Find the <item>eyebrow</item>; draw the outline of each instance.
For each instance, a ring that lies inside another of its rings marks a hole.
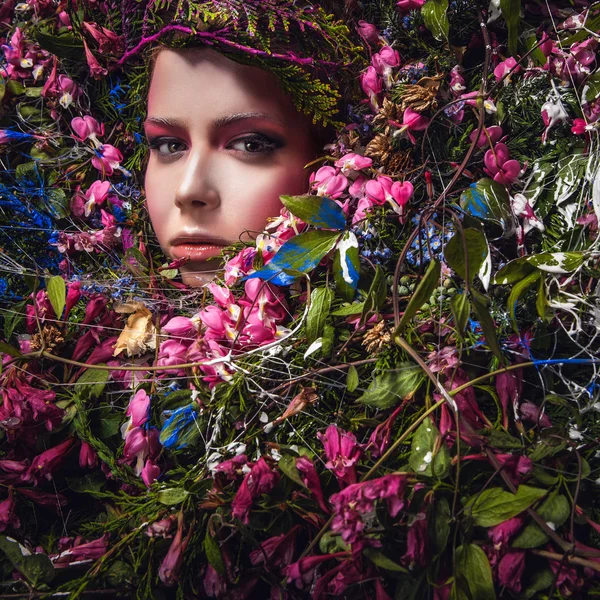
[[[215,128],[219,128],[239,121],[260,118],[269,120],[284,126],[286,125],[282,120],[275,118],[267,113],[261,112],[247,112],[243,113],[237,113],[221,117],[212,121],[211,125]],[[156,124],[163,125],[175,128],[183,128],[187,125],[185,121],[177,118],[161,117],[149,117],[145,120],[144,125],[151,123]]]

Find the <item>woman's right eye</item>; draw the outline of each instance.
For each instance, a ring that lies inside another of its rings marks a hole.
[[[177,150],[173,150],[173,146],[184,146],[184,144],[175,140],[171,140],[162,138],[149,139],[149,146],[150,150],[158,150],[159,155],[166,157],[172,156],[177,153]]]

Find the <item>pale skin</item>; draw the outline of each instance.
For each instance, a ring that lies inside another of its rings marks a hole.
[[[311,119],[297,111],[291,99],[282,92],[274,75],[257,67],[239,64],[210,49],[192,48],[183,50],[162,49],[157,57],[148,97],[148,117],[144,126],[151,150],[145,177],[146,202],[154,230],[163,251],[171,260],[188,255],[193,259],[181,267],[183,282],[197,288],[211,281],[220,265],[218,255],[222,247],[262,232],[269,218],[278,215],[282,205],[279,196],[285,194],[295,195],[307,193],[309,172],[303,167],[318,156]]]

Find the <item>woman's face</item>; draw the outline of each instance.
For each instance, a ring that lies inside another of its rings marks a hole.
[[[284,194],[297,195],[307,191],[308,174],[302,167],[316,157],[317,149],[311,134],[313,126],[309,118],[297,112],[290,98],[282,92],[274,75],[256,67],[239,64],[210,49],[194,48],[182,50],[161,49],[156,61],[148,97],[148,117],[144,125],[151,151],[145,178],[145,192],[151,221],[162,249],[172,260],[190,256],[191,261],[180,267],[184,282],[195,287],[210,281],[219,264],[218,255],[223,247],[244,238],[246,230],[261,232],[269,217],[278,215],[281,207],[279,196]]]

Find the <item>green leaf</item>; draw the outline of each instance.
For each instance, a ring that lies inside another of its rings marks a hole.
[[[66,479],[70,489],[77,493],[83,494],[87,493],[93,495],[101,491],[106,482],[106,478],[96,474],[88,474],[81,477],[67,477]]]
[[[478,546],[474,544],[465,544],[456,548],[455,556],[455,560],[457,579],[460,579],[460,583],[468,588],[471,600],[495,600],[496,597],[494,587],[491,568],[487,557],[484,551]]]
[[[358,243],[355,235],[351,232],[346,232],[339,243],[334,254],[333,270],[337,293],[345,300],[350,301],[354,298],[360,277],[359,269],[360,267]]]
[[[519,597],[519,600],[529,600],[535,596],[539,592],[551,586],[555,578],[554,574],[549,568],[540,569],[539,568],[532,570],[531,577],[527,583],[525,588]]]
[[[53,276],[48,280],[46,288],[48,297],[56,315],[57,319],[60,319],[66,303],[66,285],[64,279],[60,276]]]
[[[454,319],[455,327],[461,337],[464,334],[469,318],[471,311],[471,304],[465,292],[460,294],[457,294],[452,297],[450,302],[452,314]]]
[[[523,279],[536,270],[535,268],[522,258],[519,258],[508,263],[501,269],[496,274],[493,280],[494,285],[510,285]]]
[[[441,496],[436,500],[433,513],[433,522],[430,531],[433,544],[433,550],[436,555],[440,555],[445,550],[450,533],[451,513],[450,507],[448,501],[445,497]]]
[[[540,271],[535,271],[517,283],[513,285],[507,302],[507,309],[514,329],[518,334],[519,328],[516,318],[516,306],[519,299],[530,287],[532,287],[541,276]]]
[[[167,506],[171,506],[179,504],[185,500],[189,496],[189,492],[180,486],[179,488],[169,488],[160,490],[157,495],[157,498],[159,502]]]
[[[310,305],[307,316],[306,329],[307,342],[311,344],[322,335],[326,319],[329,314],[334,295],[332,290],[328,288],[316,288],[312,290],[310,298]]]
[[[2,550],[15,569],[19,571],[34,587],[41,583],[48,583],[54,578],[54,566],[46,554],[40,553],[33,554],[18,542],[12,538],[5,536],[0,536],[0,550]]]
[[[546,296],[546,287],[544,279],[540,277],[538,288],[536,302],[536,308],[538,315],[542,320],[546,320],[546,308],[548,304]]]
[[[82,44],[81,39],[70,32],[64,32],[57,35],[53,34],[47,26],[43,26],[38,29],[34,30],[33,34],[37,42],[42,48],[59,57],[76,61],[80,60],[84,53],[84,47]]]
[[[482,527],[493,527],[521,513],[546,494],[547,490],[536,488],[521,484],[515,495],[500,488],[489,488],[469,499],[466,504],[466,512],[471,515],[475,524]]]
[[[364,302],[357,302],[347,306],[343,306],[339,308],[331,313],[332,316],[338,316],[343,317],[356,315],[361,314],[363,310]]]
[[[277,285],[290,285],[297,277],[288,275],[284,271],[294,271],[298,273],[306,273],[315,268],[318,264],[332,249],[340,237],[340,233],[320,230],[313,230],[298,235],[285,242],[270,262],[261,269],[245,277],[245,279],[259,278],[270,281]]]
[[[509,53],[516,58],[518,54],[518,39],[521,4],[520,0],[500,0],[500,8],[508,29],[508,45]]]
[[[213,568],[221,575],[225,575],[226,571],[226,567],[220,549],[218,542],[211,536],[208,527],[206,533],[203,543],[203,547],[208,561]]]
[[[571,507],[567,498],[554,492],[551,496],[544,501],[537,509],[538,514],[545,520],[553,530],[564,524],[571,514]],[[538,547],[548,541],[549,537],[535,522],[530,522],[525,527],[513,541],[512,546],[516,548],[522,548],[526,549]]]
[[[351,393],[355,391],[359,384],[359,378],[357,369],[352,365],[348,370],[346,381],[347,391]]]
[[[587,253],[583,252],[557,252],[553,253],[547,252],[531,255],[524,258],[529,264],[545,272],[562,274],[571,273],[580,267],[587,257]]]
[[[0,353],[8,354],[9,356],[17,358],[22,356],[22,354],[19,350],[4,342],[0,342]]]
[[[380,551],[373,548],[366,548],[363,553],[366,557],[378,567],[388,571],[395,572],[408,573],[408,570],[390,559]]]
[[[449,24],[447,13],[448,5],[448,0],[428,0],[422,7],[421,12],[425,25],[431,32],[434,38],[439,41],[448,40]]]
[[[63,189],[59,188],[50,188],[47,190],[48,204],[53,215],[57,218],[67,218],[71,214],[69,205],[69,201]]]
[[[341,230],[345,228],[346,222],[346,218],[341,207],[333,200],[329,198],[311,195],[299,196],[282,195],[280,198],[285,207],[294,215],[306,223],[318,227]]]
[[[488,345],[495,356],[499,359],[502,364],[504,363],[504,358],[498,343],[496,333],[496,327],[488,309],[489,302],[489,298],[474,288],[470,289],[473,302],[473,308],[482,329]]]
[[[89,400],[98,398],[102,393],[108,381],[109,374],[108,370],[90,368],[84,371],[77,381],[76,386],[76,393],[80,398]]]
[[[425,375],[420,367],[409,362],[398,363],[398,369],[394,370],[386,370],[381,374],[374,377],[368,388],[364,393],[356,402],[378,409],[385,409],[394,406],[404,399],[413,396],[425,379]]]
[[[306,487],[303,482],[299,474],[298,470],[296,466],[296,457],[288,454],[283,454],[278,462],[278,466],[281,471],[289,478],[300,486],[302,487]]]
[[[449,451],[446,444],[442,443],[440,432],[434,423],[427,419],[418,428],[413,437],[412,442],[411,453],[409,457],[409,465],[416,473],[430,477],[434,476],[441,479],[445,478],[449,472],[451,464],[451,459]]]
[[[505,187],[492,179],[488,178],[484,178],[472,184],[462,194],[460,198],[460,206],[467,213],[474,217],[497,224],[506,232],[511,232],[514,228],[514,217],[511,210],[509,196]]]
[[[484,233],[478,229],[472,228],[467,228],[463,230],[464,236],[464,242],[458,231],[447,244],[444,249],[444,257],[447,264],[463,279],[471,283],[474,277],[478,272],[483,264],[489,251],[487,241]],[[468,261],[468,275],[466,271],[465,249],[466,249]]]
[[[439,260],[433,259],[430,263],[425,274],[417,287],[411,297],[398,326],[394,334],[395,337],[401,334],[408,323],[414,316],[421,307],[424,304],[429,300],[435,288],[439,285],[439,281],[441,272],[441,264]]]
[[[378,265],[376,268],[376,272],[364,302],[363,310],[361,315],[360,324],[363,325],[370,315],[377,312],[383,305],[387,298],[387,287],[385,271]]]

